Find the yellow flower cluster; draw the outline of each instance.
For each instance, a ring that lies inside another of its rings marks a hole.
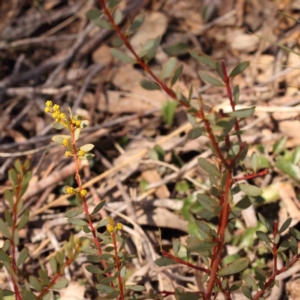
[[[66,122],[66,114],[61,112],[60,110],[60,106],[56,104],[54,106],[52,101],[48,100],[46,103],[46,106],[44,110],[47,113],[51,113],[53,118],[54,118],[56,122],[61,122],[64,126]]]
[[[66,157],[72,157],[73,155],[70,151],[66,151],[65,154]]]
[[[81,122],[81,120],[78,120],[72,119],[72,123],[75,127],[80,128]]]
[[[83,189],[80,191],[81,196],[86,196],[87,194],[87,190]]]
[[[68,195],[72,195],[76,194],[76,190],[72,187],[66,187],[65,190]]]
[[[115,232],[119,230],[122,230],[123,229],[123,225],[121,223],[117,223],[116,226],[112,217],[110,217],[109,220],[109,224],[107,226],[107,231],[110,233]]]
[[[78,151],[78,156],[81,157],[83,157],[85,155],[85,151],[81,150]]]
[[[68,139],[63,139],[62,144],[65,146],[69,145],[68,144]]]

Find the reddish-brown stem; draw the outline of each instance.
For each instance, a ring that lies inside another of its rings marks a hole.
[[[173,90],[168,87],[153,73],[149,67],[139,56],[133,48],[129,42],[127,38],[120,29],[118,25],[116,24],[112,15],[108,8],[107,8],[104,0],[98,0],[98,1],[101,6],[103,10],[103,12],[107,17],[112,26],[117,33],[124,44],[127,48],[132,54],[135,58],[137,62],[144,70],[146,72],[151,76],[156,83],[160,85],[160,86],[171,98],[176,99],[176,94]]]
[[[23,179],[23,176],[19,175],[18,176],[18,182],[16,188],[15,200],[13,208],[13,217],[12,232],[12,236],[10,240],[11,244],[11,255],[12,259],[11,262],[11,266],[13,271],[17,276],[17,271],[18,271],[16,263],[16,246],[14,240],[14,238],[17,226],[17,220],[18,214],[17,209],[19,202],[21,198],[20,196],[22,183]],[[18,286],[14,276],[12,274],[11,278],[14,288],[14,289],[16,300],[22,300],[21,297]]]
[[[124,295],[124,291],[123,284],[121,276],[121,264],[119,259],[118,252],[117,244],[115,232],[111,232],[111,235],[113,243],[115,256],[116,267],[118,271],[118,279],[120,294],[120,299],[123,300],[125,299]]]
[[[265,169],[261,171],[256,173],[249,174],[245,176],[236,178],[233,179],[233,182],[237,182],[239,181],[252,179],[258,177],[264,176],[264,175],[268,174],[268,170],[266,169]]]
[[[278,275],[286,271],[290,268],[299,260],[300,256],[300,254],[297,254],[290,262],[288,265],[273,273],[266,283],[265,284],[263,289],[258,292],[257,293],[253,298],[252,300],[258,300],[271,285],[274,280],[275,280]]]
[[[235,104],[233,98],[232,91],[230,85],[230,79],[227,73],[226,66],[224,61],[221,62],[222,66],[222,69],[224,77],[224,82],[226,86],[228,98],[229,98],[230,104],[233,111],[235,111]],[[240,128],[238,120],[236,118],[235,123],[235,129],[236,131],[240,131]],[[240,133],[239,135],[238,133],[238,139],[240,143],[242,142]]]
[[[164,250],[161,250],[162,255],[166,256],[173,259],[174,260],[178,263],[185,265],[189,267],[197,270],[207,274],[210,274],[210,270],[192,264],[177,257],[169,253]]]
[[[96,247],[99,255],[102,255],[102,251],[100,243],[97,237],[96,230],[93,224],[92,219],[89,213],[88,208],[88,207],[85,196],[81,195],[82,187],[82,186],[79,167],[79,159],[77,155],[77,150],[75,136],[75,128],[71,121],[71,138],[72,144],[73,154],[75,165],[75,178],[78,186],[79,194],[82,200],[83,205],[86,217],[87,217],[90,229],[93,236],[93,240]],[[104,269],[106,268],[106,264],[105,260],[101,260]]]
[[[213,258],[210,277],[208,282],[207,291],[205,298],[206,300],[210,300],[212,292],[213,287],[216,281],[216,279],[217,273],[222,256],[222,254],[224,246],[224,240],[226,227],[228,222],[229,208],[229,198],[228,200],[231,183],[231,177],[232,175],[230,169],[227,173],[227,178],[226,178],[224,198],[223,206],[220,218],[219,232],[219,236],[218,243],[215,254]]]
[[[277,254],[278,256],[277,249],[277,245],[274,241],[273,246],[273,257],[274,255],[273,262],[273,273],[276,273],[277,271]],[[274,239],[275,239],[278,233],[278,222],[276,219],[274,222],[273,231],[273,235]]]
[[[43,296],[47,294],[47,293],[60,277],[63,275],[65,268],[69,266],[74,260],[80,250],[81,244],[80,242],[76,247],[73,255],[71,256],[73,257],[69,257],[59,272],[52,278],[50,282],[40,293],[37,297],[37,299],[41,299]]]

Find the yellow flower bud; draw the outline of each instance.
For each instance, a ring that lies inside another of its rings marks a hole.
[[[113,225],[107,225],[107,231],[110,233],[114,232],[115,229]]]
[[[121,223],[117,223],[116,227],[114,227],[118,230],[122,230],[123,229],[123,225]]]
[[[65,146],[69,145],[68,144],[68,139],[63,139],[62,144]]]
[[[48,107],[47,107],[43,110],[47,113],[51,112],[50,111],[50,108]]]
[[[57,119],[59,116],[59,112],[56,111],[52,113],[52,117],[55,119]]]
[[[46,101],[46,107],[52,107],[53,104],[51,100],[47,100],[49,101]]]
[[[83,157],[85,155],[85,151],[81,150],[78,151],[78,156],[81,157]]]
[[[70,151],[66,151],[65,154],[66,157],[72,157],[73,155]]]
[[[76,192],[76,190],[72,187],[66,187],[65,190],[68,195],[74,195]]]
[[[59,116],[60,119],[65,119],[66,118],[66,114],[64,113],[60,113]]]
[[[60,110],[60,106],[56,104],[53,106],[53,110],[55,111],[59,111]]]
[[[81,196],[86,196],[87,194],[87,190],[84,189],[80,191]]]

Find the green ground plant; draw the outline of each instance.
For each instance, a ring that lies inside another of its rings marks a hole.
[[[66,149],[65,155],[73,159],[76,167],[75,178],[77,187],[69,186],[63,188],[66,194],[75,196],[80,205],[64,214],[69,223],[79,228],[85,233],[85,237],[71,236],[60,251],[54,252],[49,261],[51,272],[41,265],[37,276],[24,276],[27,265],[31,263],[29,250],[20,243],[19,231],[27,225],[30,219],[30,210],[23,210],[24,203],[22,199],[31,177],[29,162],[17,160],[9,171],[10,188],[5,191],[6,208],[4,218],[0,218],[0,231],[6,239],[0,250],[0,267],[5,267],[13,286],[12,290],[0,290],[0,299],[34,300],[39,299],[53,299],[54,291],[66,287],[69,281],[64,277],[64,270],[77,259],[78,255],[84,255],[89,263],[85,269],[94,275],[95,286],[99,293],[98,299],[162,299],[173,294],[176,299],[185,300],[203,299],[208,300],[216,298],[221,293],[227,300],[232,299],[235,292],[240,291],[249,299],[262,300],[267,290],[277,284],[276,277],[294,265],[300,258],[298,251],[299,231],[290,227],[291,219],[287,219],[279,229],[277,220],[272,224],[262,215],[258,214],[260,225],[256,232],[255,242],[273,259],[273,271],[268,275],[263,268],[248,258],[247,253],[242,251],[233,256],[226,253],[226,246],[234,243],[234,236],[242,211],[258,201],[262,192],[260,188],[244,181],[267,175],[267,166],[258,151],[248,157],[248,145],[243,139],[242,125],[245,119],[253,115],[255,107],[237,110],[236,106],[239,100],[239,86],[231,87],[231,79],[239,75],[249,66],[249,62],[241,62],[229,72],[224,62],[215,61],[209,57],[196,51],[190,51],[190,55],[198,62],[210,68],[217,77],[205,72],[199,73],[203,80],[214,86],[225,87],[231,108],[229,112],[207,108],[200,94],[194,100],[192,87],[188,96],[172,88],[181,75],[183,68],[174,57],[169,57],[159,76],[150,69],[149,62],[154,58],[162,37],[147,41],[138,54],[129,43],[130,36],[142,25],[143,15],[138,15],[123,33],[118,25],[122,20],[122,13],[117,7],[119,0],[110,0],[107,5],[104,0],[98,0],[102,10],[90,10],[86,16],[100,28],[113,29],[118,35],[118,39],[113,42],[119,45],[111,50],[113,56],[126,63],[137,64],[148,74],[150,80],[143,80],[140,85],[149,90],[163,90],[176,105],[166,104],[163,108],[163,115],[168,125],[172,127],[172,116],[177,105],[185,107],[193,128],[188,135],[191,140],[206,135],[212,154],[212,159],[198,158],[198,165],[207,175],[207,190],[198,192],[196,201],[185,211],[191,214],[191,221],[195,224],[197,232],[189,236],[186,244],[182,245],[178,239],[173,240],[173,252],[167,252],[161,248],[161,257],[154,261],[158,267],[178,263],[201,273],[205,290],[191,292],[179,287],[172,291],[145,291],[144,285],[126,285],[127,264],[133,257],[125,251],[126,237],[122,230],[123,225],[115,222],[113,218],[109,217],[94,224],[94,218],[105,205],[103,200],[90,212],[88,208],[86,198],[88,191],[83,189],[79,166],[81,160],[92,158],[93,144],[78,146],[81,131],[89,124],[82,116],[62,112],[60,106],[47,100],[45,109],[54,119],[53,127],[59,130],[64,130],[67,134],[55,135],[52,140]],[[290,155],[290,163],[297,165],[299,158],[299,148]],[[279,155],[284,143],[280,140],[274,147],[274,152]],[[235,195],[241,192],[245,195],[236,203]],[[278,267],[279,257],[284,263],[283,267]],[[289,234],[285,240],[281,237],[287,230]],[[124,49],[128,50],[131,55],[125,54]],[[198,258],[202,263],[199,267]]]

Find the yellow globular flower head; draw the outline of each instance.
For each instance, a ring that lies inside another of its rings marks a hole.
[[[52,111],[51,110],[49,107],[45,107],[44,112],[48,113]]]
[[[122,230],[123,229],[123,225],[121,223],[117,223],[116,227],[115,225],[116,230]]]
[[[72,157],[73,155],[70,151],[66,151],[65,154],[66,157]]]
[[[56,111],[60,111],[60,106],[56,104],[53,106],[53,110]]]
[[[78,151],[78,156],[81,157],[83,157],[85,155],[85,151],[81,150]]]
[[[81,196],[86,196],[87,194],[87,190],[84,189],[80,191]]]
[[[115,229],[113,225],[107,225],[107,231],[110,233],[114,232]]]
[[[53,104],[51,100],[47,100],[49,101],[46,101],[46,107],[50,107],[48,108],[52,107]]]
[[[76,190],[72,187],[66,187],[65,190],[68,195],[72,195],[76,194]]]
[[[62,144],[65,146],[69,145],[68,144],[68,139],[63,139]]]
[[[55,120],[56,119],[58,118],[60,113],[58,111],[54,111],[52,114],[52,116]]]

